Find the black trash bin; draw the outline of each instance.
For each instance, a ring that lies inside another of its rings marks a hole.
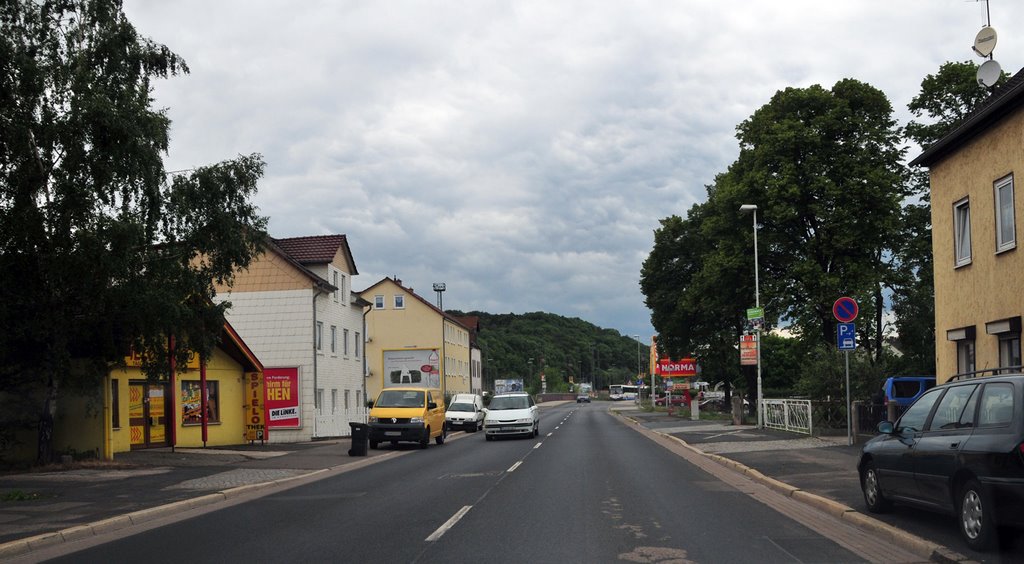
[[[349,456],[367,456],[368,451],[369,425],[361,423],[350,422],[351,434],[352,441],[350,450],[348,452]]]

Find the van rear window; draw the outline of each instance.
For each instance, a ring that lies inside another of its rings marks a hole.
[[[893,381],[893,396],[896,398],[911,398],[917,395],[921,390],[921,382],[917,381]]]

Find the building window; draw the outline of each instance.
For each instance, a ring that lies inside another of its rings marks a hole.
[[[331,389],[331,415],[335,414],[337,410],[337,389]]]
[[[323,322],[318,321],[316,324],[314,339],[315,337],[315,347],[317,351],[322,350]]]
[[[336,271],[332,271],[332,283],[336,289],[333,295],[333,298],[336,303],[339,299],[340,288],[339,285],[339,273]]]
[[[972,339],[957,340],[957,371],[961,374],[975,371],[975,341]]]
[[[338,288],[337,294],[338,293],[342,296],[347,296],[346,287],[346,278],[345,274],[340,274],[339,284],[335,284]]]
[[[954,228],[955,266],[958,267],[971,263],[971,236],[970,213],[969,199],[966,198],[954,204]]]
[[[384,304],[384,295],[374,295],[374,309],[384,309],[385,305]]]
[[[347,412],[349,410],[350,394],[350,390],[346,389],[345,391],[344,389],[344,408]]]
[[[1021,344],[1020,333],[1015,334],[1010,334],[1000,335],[999,340],[999,365],[1002,367],[1020,367],[1022,362],[1021,355]],[[1007,372],[1013,372],[1016,370],[1010,370]]]
[[[337,326],[332,325],[330,329],[330,349],[331,353],[336,353],[337,347]]]
[[[113,429],[117,429],[120,428],[119,406],[119,383],[118,379],[112,379],[111,384],[111,424]]]
[[[182,425],[202,425],[201,381],[195,380],[181,380]],[[207,381],[207,394],[206,403],[208,423],[220,423],[219,414],[219,393],[217,381]]]
[[[994,183],[996,211],[996,248],[997,252],[1015,248],[1014,190],[1013,183],[1013,176],[1009,175]]]
[[[354,352],[356,358],[359,358],[361,354],[361,347],[362,343],[361,340],[361,336],[359,332],[355,332],[354,337],[354,344],[355,348]]]
[[[318,388],[315,394],[315,409],[318,414],[320,414],[324,404],[324,389]]]
[[[349,329],[345,328],[343,331],[343,344],[342,344],[344,356],[348,356],[349,352]]]
[[[394,295],[394,305],[395,309],[404,309],[404,295]]]

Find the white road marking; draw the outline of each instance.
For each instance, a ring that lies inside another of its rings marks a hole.
[[[546,436],[549,437],[553,435],[553,432],[549,432]]]
[[[506,472],[510,473],[514,471],[521,465],[523,461],[518,461],[509,468]]]
[[[446,532],[450,529],[470,510],[472,506],[468,505],[462,508],[452,516],[452,517],[425,539],[426,542],[433,542],[439,539]]]
[[[535,449],[539,448],[542,444],[542,442],[537,442],[533,448]]]

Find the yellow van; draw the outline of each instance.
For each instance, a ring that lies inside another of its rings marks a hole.
[[[447,434],[447,428],[445,422],[445,403],[443,394],[440,389],[435,389],[416,387],[390,387],[382,390],[374,402],[368,418],[369,430],[369,448],[376,449],[381,442],[390,442],[393,446],[400,442],[417,442],[424,450],[432,437],[438,445],[444,444]]]

